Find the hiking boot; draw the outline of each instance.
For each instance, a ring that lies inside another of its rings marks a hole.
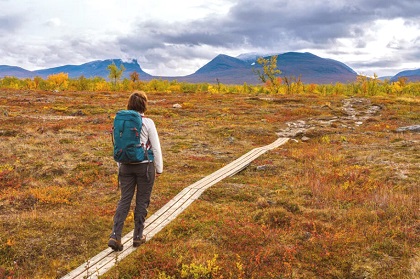
[[[123,243],[122,245],[121,240],[117,240],[117,239],[111,237],[108,242],[108,246],[114,250],[115,251],[122,251],[123,249]]]
[[[135,236],[137,237],[133,238],[133,247],[138,247],[142,244],[146,242],[146,237],[144,234],[140,239],[140,236]]]

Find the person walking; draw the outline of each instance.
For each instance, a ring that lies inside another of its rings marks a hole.
[[[140,143],[153,151],[153,161],[146,160],[141,162],[129,163],[118,163],[119,167],[119,183],[121,191],[121,197],[118,203],[115,214],[113,218],[113,228],[107,245],[115,251],[123,251],[123,246],[121,239],[124,223],[130,209],[131,202],[135,193],[134,225],[133,246],[137,247],[146,241],[146,237],[143,233],[145,221],[155,178],[163,172],[163,163],[161,147],[156,127],[154,121],[144,115],[147,109],[147,104],[148,100],[144,91],[135,91],[130,95],[127,106],[127,110],[132,110],[136,111],[141,115],[143,124],[141,130]]]

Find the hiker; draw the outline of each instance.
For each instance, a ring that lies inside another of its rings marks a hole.
[[[136,196],[134,214],[134,225],[133,246],[137,247],[146,241],[146,237],[143,233],[144,225],[155,177],[163,172],[163,161],[160,143],[157,131],[153,120],[144,116],[147,109],[147,97],[144,91],[134,91],[129,98],[127,106],[127,110],[132,110],[138,112],[141,116],[142,123],[140,137],[140,143],[148,150],[152,153],[153,161],[148,158],[140,162],[118,163],[119,169],[118,177],[121,194],[113,220],[113,229],[107,245],[115,251],[123,251],[123,245],[121,241],[122,232],[124,223],[130,209],[131,201],[136,191]]]

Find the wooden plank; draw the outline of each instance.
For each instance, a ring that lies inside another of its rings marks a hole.
[[[147,235],[147,241],[160,231],[180,214],[207,189],[225,178],[232,176],[236,174],[245,168],[254,160],[266,152],[279,146],[287,142],[289,138],[280,138],[268,145],[254,149],[206,177],[185,188],[165,205],[146,220],[145,225],[144,234]],[[113,267],[117,262],[122,260],[136,249],[132,245],[132,240],[133,230],[122,238],[122,243],[125,245],[123,251],[115,253],[111,248],[107,248],[63,277],[61,279],[71,279],[84,278],[89,279],[97,278]]]
[[[215,172],[190,186],[192,188],[199,188],[212,186],[215,183],[238,172],[247,166],[253,159],[257,158],[260,154],[252,154],[256,152],[254,151],[247,154],[232,162]]]

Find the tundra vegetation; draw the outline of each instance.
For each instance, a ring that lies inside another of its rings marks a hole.
[[[146,90],[150,100],[149,115],[157,125],[164,155],[165,169],[155,184],[149,214],[154,213],[185,187],[208,175],[252,149],[272,142],[279,136],[292,137],[288,143],[263,155],[241,172],[214,185],[169,225],[101,278],[420,278],[420,244],[419,132],[397,130],[402,127],[420,124],[420,84],[402,80],[392,82],[362,77],[352,84],[325,84],[280,83],[274,94],[269,86],[194,84],[162,80],[142,81],[134,73],[131,79],[107,81],[101,78],[86,78],[70,79],[63,73],[46,78],[20,79],[10,77],[0,78],[0,221],[0,278],[56,278],[64,275],[106,248],[116,204],[119,198],[116,163],[112,160],[111,125],[116,111],[125,107],[130,92],[135,89]],[[123,234],[132,230],[133,214],[129,214]]]

